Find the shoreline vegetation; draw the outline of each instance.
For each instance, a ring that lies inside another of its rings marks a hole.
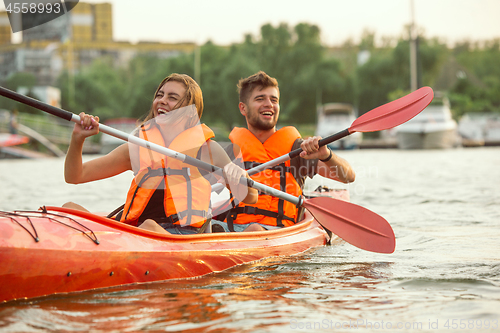
[[[204,122],[215,129],[217,139],[224,142],[233,126],[244,126],[244,119],[237,110],[238,100],[236,85],[239,79],[259,70],[267,72],[279,80],[281,97],[280,126],[292,125],[298,127],[304,137],[313,135],[317,119],[316,106],[331,102],[352,104],[360,115],[410,92],[409,39],[408,27],[396,38],[380,37],[366,29],[358,42],[348,40],[338,47],[326,47],[321,40],[321,31],[319,26],[303,23],[292,26],[282,23],[278,25],[262,25],[259,36],[245,35],[243,42],[221,47],[209,41],[192,53],[182,53],[162,59],[146,54],[135,57],[124,67],[117,67],[111,58],[102,57],[71,75],[65,71],[53,85],[61,90],[61,107],[76,114],[83,112],[100,116],[101,122],[115,118],[141,118],[149,111],[152,87],[165,76],[173,72],[184,73],[197,78],[203,91],[205,106]],[[444,93],[449,97],[454,118],[458,121],[465,113],[500,112],[500,38],[479,42],[463,41],[452,46],[436,37],[428,37],[421,31],[418,37],[418,84]],[[21,87],[31,88],[38,85],[35,76],[28,73],[16,73],[0,84],[13,91]],[[40,111],[4,98],[0,98],[0,109],[19,112],[20,117],[25,114],[40,115]],[[382,139],[378,133],[368,133],[363,139]],[[35,127],[39,126],[34,119],[26,126]]]

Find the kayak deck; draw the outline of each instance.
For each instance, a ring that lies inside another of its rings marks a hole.
[[[312,216],[306,212],[304,220],[294,226],[270,231],[252,232],[213,233],[190,235],[165,235],[141,229],[90,213],[59,207],[46,207],[43,212],[0,212],[0,286],[0,301],[28,298],[132,284],[183,278],[190,278],[224,270],[237,265],[275,256],[298,254],[313,247],[325,245],[328,240],[328,235]]]

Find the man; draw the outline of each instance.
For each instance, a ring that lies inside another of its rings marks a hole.
[[[317,136],[303,140],[295,127],[285,127],[276,131],[276,126],[279,116],[279,89],[277,80],[261,71],[238,82],[239,99],[239,109],[242,115],[246,118],[247,128],[234,128],[229,137],[233,144],[241,149],[241,155],[245,163],[245,169],[267,162],[300,147],[303,151],[300,156],[273,168],[265,170],[253,176],[254,180],[276,188],[296,196],[301,195],[306,175],[312,178],[316,174],[345,183],[349,183],[355,181],[355,174],[349,163],[332,152],[327,146],[319,147],[318,141],[322,138]],[[293,225],[298,219],[297,209],[293,204],[261,192],[257,203],[252,205],[241,204],[229,212],[227,219],[230,230],[234,224],[234,231],[257,231]]]

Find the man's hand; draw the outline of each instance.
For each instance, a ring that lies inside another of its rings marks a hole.
[[[326,159],[330,156],[330,152],[329,148],[325,145],[321,147],[319,146],[319,142],[322,138],[319,136],[316,136],[305,139],[301,144],[302,151],[299,156],[305,159]]]

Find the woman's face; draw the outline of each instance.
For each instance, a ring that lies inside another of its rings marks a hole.
[[[177,105],[181,99],[185,96],[187,90],[183,83],[173,81],[168,81],[159,89],[157,94],[153,102],[153,108],[155,117],[163,113],[167,113],[174,110],[187,105],[187,103],[185,100],[181,105]]]

